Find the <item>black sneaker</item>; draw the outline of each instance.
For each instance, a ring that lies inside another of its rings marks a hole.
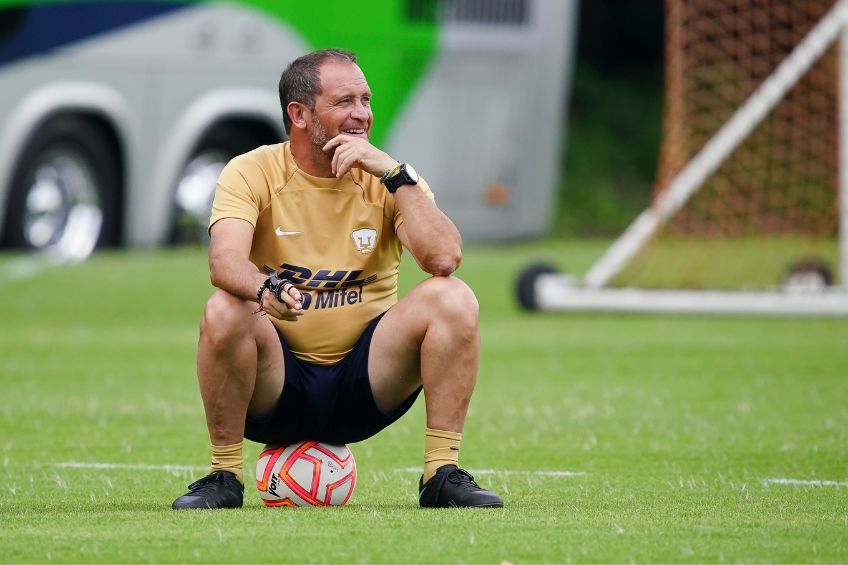
[[[454,465],[446,465],[439,468],[434,476],[424,484],[423,477],[419,480],[419,503],[421,507],[439,508],[454,507],[503,507],[503,501],[498,495],[482,488],[475,483],[472,475]]]
[[[244,487],[234,474],[228,471],[216,471],[189,485],[189,492],[175,500],[172,505],[172,509],[201,509],[234,508],[242,507]]]

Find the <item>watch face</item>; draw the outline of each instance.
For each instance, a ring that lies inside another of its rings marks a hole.
[[[409,164],[405,164],[404,167],[407,174],[413,182],[413,183],[417,183],[419,179],[419,176],[413,167]]]

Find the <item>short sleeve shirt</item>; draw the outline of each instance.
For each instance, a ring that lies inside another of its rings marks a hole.
[[[255,226],[250,259],[260,270],[276,270],[293,282],[303,295],[304,314],[294,323],[271,318],[295,355],[302,360],[321,365],[334,365],[349,352],[368,322],[397,302],[397,278],[402,246],[395,232],[403,221],[394,199],[376,177],[360,169],[353,169],[340,179],[314,177],[299,169],[291,154],[289,142],[261,147],[232,159],[219,176],[209,227],[223,218],[239,218]],[[430,198],[434,198],[429,187],[422,178],[418,185]]]

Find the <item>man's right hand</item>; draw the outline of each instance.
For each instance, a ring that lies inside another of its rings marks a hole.
[[[257,298],[257,289],[265,280],[267,274],[261,273],[249,259],[254,231],[253,225],[247,221],[237,218],[223,218],[211,226],[209,250],[210,280],[214,286],[246,301],[255,302]],[[302,302],[303,297],[299,290],[289,283],[281,294],[282,302],[267,290],[263,292],[258,312],[263,312],[281,320],[294,321],[304,313]]]
[[[397,164],[396,160],[381,150],[372,145],[368,140],[341,134],[326,143],[322,149],[325,153],[333,152],[332,171],[337,178],[341,178],[352,168],[359,168],[375,176],[380,177],[388,170]]]
[[[302,294],[294,285],[288,282],[283,288],[280,294],[281,300],[278,300],[274,293],[268,290],[262,293],[262,300],[260,307],[262,311],[275,318],[286,321],[297,321],[298,317],[305,313],[302,306]]]

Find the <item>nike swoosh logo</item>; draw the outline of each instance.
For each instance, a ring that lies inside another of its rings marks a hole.
[[[302,234],[302,232],[300,231],[284,231],[282,227],[283,226],[277,226],[275,230],[275,234],[278,236],[290,236]]]

